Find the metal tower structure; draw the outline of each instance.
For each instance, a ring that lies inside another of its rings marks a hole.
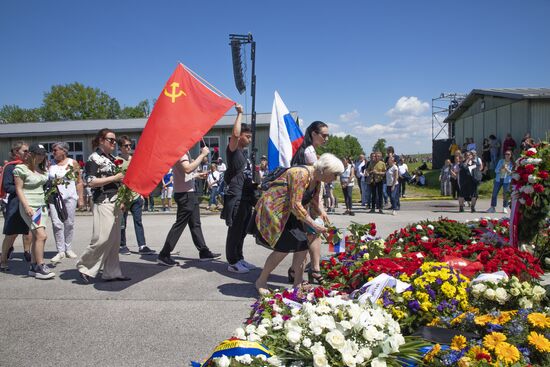
[[[450,126],[444,123],[445,118],[453,112],[467,96],[466,94],[458,93],[441,93],[439,97],[435,98],[432,98],[432,140],[439,140],[453,138],[454,136],[454,129]]]

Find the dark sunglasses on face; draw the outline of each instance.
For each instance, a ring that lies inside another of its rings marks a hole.
[[[321,136],[322,136],[322,138],[326,140],[327,139],[329,138],[329,134],[316,133]]]
[[[116,144],[116,139],[114,138],[106,138],[103,140],[107,141],[112,144]]]

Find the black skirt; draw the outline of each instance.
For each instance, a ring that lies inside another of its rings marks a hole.
[[[304,251],[308,249],[308,240],[307,235],[304,229],[304,224],[300,221],[291,213],[280,237],[274,247],[272,247],[266,242],[258,231],[256,231],[256,237],[257,243],[267,248],[278,252],[289,253]]]
[[[23,219],[20,214],[19,207],[19,200],[15,194],[10,195],[6,208],[5,219],[3,230],[3,235],[29,234],[29,228]]]

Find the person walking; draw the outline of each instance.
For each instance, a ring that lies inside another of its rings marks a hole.
[[[121,235],[119,253],[125,255],[130,255],[131,252],[127,246],[126,236],[126,232],[128,213],[131,212],[133,220],[135,233],[138,246],[138,255],[151,255],[156,252],[147,246],[144,231],[144,227],[142,221],[142,215],[144,204],[144,199],[139,193],[132,193],[132,202],[122,212]],[[132,158],[131,152],[132,148],[132,143],[128,136],[122,134],[117,141],[119,147],[120,153],[116,158],[118,160],[122,160],[121,169],[125,171],[127,170]]]
[[[451,169],[451,175],[450,179],[451,185],[452,197],[453,199],[457,199],[459,195],[458,175],[460,170],[460,164],[462,160],[462,154],[460,150],[456,150],[454,155],[453,162]]]
[[[471,213],[477,212],[475,207],[478,195],[478,186],[481,179],[481,165],[472,152],[466,152],[465,155],[464,161],[460,166],[459,176],[458,174],[460,192],[459,201],[459,211],[464,212],[464,201],[470,201]]]
[[[216,163],[211,163],[210,170],[207,177],[207,184],[210,191],[209,209],[212,211],[221,209],[217,202],[219,184],[221,175],[217,168]]]
[[[90,277],[95,278],[102,269],[102,279],[106,281],[127,281],[132,280],[122,274],[119,259],[119,252],[121,236],[121,209],[115,202],[120,183],[124,177],[115,163],[115,158],[112,154],[116,145],[116,134],[110,129],[104,128],[98,131],[92,142],[92,146],[95,150],[89,157],[85,166],[86,180],[92,191],[94,205],[92,211],[93,215],[92,230],[92,235],[90,243],[82,255],[76,266],[83,282],[89,283]]]
[[[359,183],[362,188],[361,195],[361,203],[365,208],[370,209],[371,196],[371,192],[370,185],[373,177],[368,174],[368,167],[370,162],[373,158],[373,152],[370,156],[370,161],[367,161],[365,157],[365,163],[361,166],[361,171],[362,171],[360,175],[361,179]]]
[[[361,181],[363,177],[362,175],[363,173],[363,168],[365,164],[365,155],[361,153],[358,157],[357,161],[354,163],[354,167],[355,177],[357,180],[360,191],[361,204],[364,205],[362,201],[363,193],[363,188],[361,185]]]
[[[313,121],[306,129],[302,143],[291,159],[291,166],[306,165],[310,166],[315,164],[318,158],[316,149],[327,143],[329,138],[329,132],[328,125],[321,121]],[[309,251],[311,262],[310,268],[318,275],[320,271],[321,247],[321,237],[315,233],[308,233]],[[336,206],[336,200],[333,194],[333,187],[330,187],[328,194],[331,199],[332,209],[333,213]],[[293,283],[294,275],[292,268],[289,268],[288,273],[289,279],[289,283]],[[315,220],[317,213],[310,213]],[[330,186],[333,186],[331,181]]]
[[[451,181],[452,171],[453,167],[452,167],[450,159],[446,159],[443,167],[441,168],[439,177],[440,185],[440,192],[442,196],[448,196],[452,195],[452,188]]]
[[[46,164],[46,156],[47,152],[43,145],[37,144],[32,144],[29,148],[29,153],[23,163],[17,165],[13,172],[15,184],[15,189],[19,202],[19,208],[21,216],[32,233],[31,253],[32,257],[28,275],[40,279],[52,279],[56,274],[52,272],[45,263],[44,258],[44,252],[45,242],[47,238],[46,229],[46,224],[48,216],[48,212],[44,194],[44,186],[48,179]]]
[[[159,265],[172,266],[180,265],[179,263],[172,259],[171,255],[186,226],[189,225],[193,242],[199,253],[199,261],[210,261],[218,258],[222,255],[218,253],[212,253],[206,244],[202,230],[200,216],[199,200],[197,199],[203,192],[195,190],[195,178],[199,177],[204,181],[207,176],[208,172],[195,172],[196,168],[202,163],[204,157],[207,157],[210,153],[209,148],[205,146],[201,150],[200,156],[192,162],[188,153],[185,153],[173,167],[174,179],[174,197],[177,207],[176,220],[168,233],[163,247],[159,254],[157,261]]]
[[[492,214],[496,212],[497,199],[500,189],[503,188],[503,211],[506,215],[508,213],[508,209],[510,205],[510,185],[512,177],[511,176],[513,171],[514,165],[512,158],[512,151],[509,150],[505,152],[503,159],[500,159],[495,168],[495,176],[492,195],[491,200],[491,207],[486,211]]]
[[[355,215],[352,210],[352,200],[353,190],[355,178],[354,166],[352,160],[349,158],[343,158],[342,162],[344,166],[344,172],[340,175],[340,179],[341,187],[343,192],[346,209],[343,214],[353,216]]]
[[[271,273],[289,253],[293,253],[292,269],[294,286],[301,284],[304,270],[304,261],[308,248],[311,239],[317,237],[308,237],[308,233],[321,234],[327,231],[323,224],[329,224],[329,220],[320,203],[321,182],[328,183],[333,182],[344,169],[342,162],[336,157],[329,153],[325,153],[311,166],[294,166],[285,171],[276,181],[281,184],[273,184],[262,196],[256,205],[256,212],[255,223],[257,230],[256,237],[259,243],[272,250],[266,261],[261,273],[255,283],[256,288],[261,295],[268,292],[267,286],[268,278]],[[311,267],[308,273],[310,283],[321,283],[321,273]],[[313,212],[318,213],[323,222],[319,223],[309,214]]]
[[[388,163],[387,167],[385,180],[386,184],[387,193],[389,197],[391,205],[392,215],[395,215],[397,210],[400,210],[400,201],[399,174],[399,170],[397,165],[395,162],[395,157],[392,155],[388,157]]]
[[[59,216],[54,203],[49,203],[49,211],[55,240],[58,253],[51,260],[52,263],[60,262],[63,258],[78,258],[77,254],[72,249],[72,241],[74,233],[74,225],[76,208],[84,208],[84,187],[81,175],[81,171],[79,163],[75,160],[68,157],[69,145],[64,142],[57,142],[52,145],[52,150],[54,161],[48,170],[48,176],[50,180],[62,179],[64,183],[57,185],[57,189],[64,203],[67,213],[67,218],[63,221]],[[72,179],[67,179],[68,172],[72,172]]]
[[[385,163],[381,160],[382,156],[381,152],[375,152],[374,161],[369,162],[368,174],[372,175],[371,188],[371,206],[370,213],[374,213],[376,208],[378,208],[378,212],[383,215],[383,188],[385,175],[386,171],[386,167]]]
[[[400,197],[405,198],[406,186],[407,183],[411,176],[408,169],[408,166],[404,161],[402,157],[400,157],[398,161],[399,180],[400,192]]]
[[[21,216],[19,206],[19,200],[15,190],[15,182],[13,172],[16,166],[26,160],[29,153],[29,148],[28,144],[22,141],[17,141],[12,146],[10,152],[10,162],[5,162],[2,177],[2,190],[7,196],[7,201],[5,204],[4,223],[3,230],[4,238],[2,244],[2,251],[0,263],[0,271],[4,271],[8,270],[8,266],[7,262],[14,250],[14,242],[18,235],[22,235],[23,242],[24,258],[27,263],[31,262],[31,251],[32,236],[26,223]]]

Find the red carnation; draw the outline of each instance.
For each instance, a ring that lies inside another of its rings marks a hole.
[[[549,175],[550,174],[546,171],[543,170],[539,171],[538,176],[542,179],[548,179]]]
[[[534,172],[535,170],[535,166],[531,164],[529,164],[525,166],[524,169],[525,172],[530,174]]]
[[[116,166],[120,166],[122,165],[124,161],[121,159],[116,159],[114,162],[114,163]]]
[[[376,228],[376,224],[375,223],[371,223],[371,228],[374,229]]]
[[[541,184],[535,184],[533,187],[535,192],[538,193],[542,193],[544,190],[544,186]]]
[[[376,229],[372,228],[369,232],[369,233],[371,236],[375,236],[377,232]]]
[[[84,162],[80,160],[79,159],[78,163],[81,168],[84,168],[85,166],[85,162]]]
[[[527,183],[529,179],[529,174],[525,173],[527,174],[522,174],[521,176],[521,180],[525,183]]]
[[[476,354],[476,360],[478,360],[478,361],[483,359],[490,363],[491,361],[491,356],[488,354],[481,352]]]
[[[528,198],[525,198],[526,204],[525,202],[526,206],[527,206],[531,207],[533,204],[533,199],[530,197],[526,197]]]
[[[527,150],[525,154],[530,157],[534,156],[536,153],[530,150]]]
[[[487,227],[488,225],[488,221],[485,219],[481,219],[480,221],[480,225],[483,227]]]

